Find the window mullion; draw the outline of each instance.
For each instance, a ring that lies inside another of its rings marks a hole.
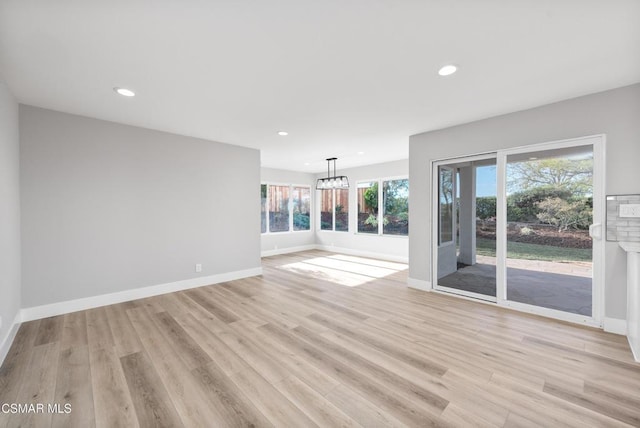
[[[293,232],[293,205],[294,194],[293,187],[291,184],[289,187],[289,195],[290,195],[288,203],[289,219],[289,232]]]
[[[266,229],[265,233],[270,233],[270,205],[269,190],[270,186],[268,183],[266,186],[265,210],[266,222]]]
[[[336,199],[336,189],[332,189],[332,231],[336,231],[336,217],[335,213]]]
[[[383,234],[383,222],[384,218],[383,195],[382,197],[383,191],[383,182],[382,180],[378,180],[378,234],[381,235]]]

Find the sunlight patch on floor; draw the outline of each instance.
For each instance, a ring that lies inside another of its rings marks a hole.
[[[310,258],[302,261],[286,264],[279,267],[280,269],[309,276],[313,278],[328,281],[337,284],[349,287],[354,287],[382,278],[390,276],[407,269],[407,265],[399,263],[387,262],[372,260],[350,256],[336,255],[331,256]]]

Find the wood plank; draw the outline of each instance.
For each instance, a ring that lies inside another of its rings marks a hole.
[[[30,364],[31,370],[26,371],[24,376],[20,381],[20,388],[14,403],[41,405],[46,407],[48,403],[53,403],[55,391],[56,378],[58,367],[59,342],[49,342],[42,345],[35,346],[31,355]],[[39,412],[16,413],[7,415],[7,427],[38,426],[50,426],[52,414],[47,411]],[[45,326],[46,333],[44,337],[50,338],[51,326]],[[55,320],[56,329],[62,325],[59,320]],[[40,329],[37,336],[41,338],[40,334],[44,331]]]
[[[208,392],[207,396],[209,403],[221,416],[221,418],[216,425],[223,426],[239,426],[262,427],[269,427],[273,425],[256,407],[252,401],[244,394],[230,378],[226,376],[222,369],[212,362],[207,365],[193,370],[193,375],[197,382]],[[246,370],[251,370],[247,366]]]
[[[248,366],[246,362],[234,351],[221,340],[199,320],[189,313],[180,319],[180,324],[185,330],[209,356],[211,360],[229,376],[240,371],[245,370]]]
[[[206,392],[192,375],[189,368],[180,355],[182,350],[176,347],[165,338],[154,319],[158,315],[144,306],[127,311],[133,326],[139,337],[141,342],[158,373],[185,426],[191,426],[196,427],[214,425],[218,425],[225,420],[223,413],[216,412],[207,399]]]
[[[237,321],[241,318],[238,315],[227,309],[216,301],[213,296],[201,289],[193,289],[185,292],[190,298],[206,310],[219,319],[226,323]]]
[[[297,327],[291,331],[294,336],[303,340],[321,349],[329,355],[347,364],[364,375],[384,382],[389,389],[411,400],[413,404],[419,405],[421,409],[434,415],[440,415],[449,402],[444,398],[432,391],[424,388],[372,362],[352,351],[342,347],[302,327]]]
[[[91,381],[94,404],[96,428],[134,428],[139,427],[138,421],[125,377],[115,347],[97,347],[89,352],[91,375]]]
[[[171,315],[166,312],[162,312],[154,314],[153,318],[163,335],[179,352],[180,356],[190,370],[207,364],[212,361],[211,358],[196,342],[176,321]]]
[[[351,365],[326,354],[321,349],[302,339],[290,333],[279,329],[271,325],[267,325],[260,328],[291,349],[302,354],[307,360],[332,376],[337,380],[364,395],[367,399],[391,414],[404,423],[411,426],[436,426],[437,418],[415,408],[406,395],[398,395],[394,388],[389,388],[389,384],[379,379],[374,375],[366,375],[360,372]]]
[[[61,349],[64,350],[72,346],[81,346],[88,345],[86,318],[86,311],[79,311],[64,315],[64,319],[61,343]]]
[[[139,352],[119,358],[121,363],[134,406],[140,427],[180,427],[184,426],[159,376],[145,352]]]
[[[39,329],[39,320],[21,324],[17,333],[14,341],[0,369],[0,403],[11,403],[15,402],[22,380],[25,376],[29,366],[33,349],[33,344]],[[0,422],[4,418],[0,413]],[[0,426],[4,426],[1,422]]]
[[[306,414],[312,420],[319,426],[336,427],[360,427],[362,426],[309,386],[294,376],[291,376],[274,385],[277,390]]]
[[[64,316],[56,316],[43,319],[40,322],[38,334],[35,340],[34,346],[37,346],[58,341],[61,339],[64,322]]]
[[[313,427],[317,425],[261,376],[253,368],[249,368],[241,372],[234,374],[231,378],[238,387],[271,422],[275,426],[283,426]]]
[[[142,346],[127,315],[125,306],[121,305],[111,305],[104,308],[112,334],[117,352],[119,357],[125,356],[130,354],[139,352],[142,350]]]
[[[94,406],[88,345],[80,346],[72,346],[62,350],[59,357],[55,396],[54,402],[62,406],[69,404],[71,408],[69,413],[53,414],[52,427],[95,427],[95,415]],[[78,338],[77,334],[72,334],[71,337]],[[80,321],[84,321],[84,317],[80,317]]]
[[[331,319],[319,314],[313,314],[307,317],[341,334],[363,343],[417,368],[420,370],[435,376],[441,376],[447,371],[447,367],[441,364],[430,361],[422,356],[398,347],[396,343],[391,342],[381,339],[379,335],[374,334],[370,334],[343,320],[338,321],[336,318]]]
[[[314,366],[306,360],[270,338],[269,336],[250,328],[245,328],[240,324],[234,322],[233,329],[240,335],[254,341],[260,345],[262,350],[271,358],[286,368],[287,372],[309,385],[323,396],[337,386],[339,382]]]
[[[633,426],[640,426],[640,408],[630,409],[619,405],[610,401],[606,402],[598,399],[598,396],[590,396],[583,394],[577,394],[559,385],[555,385],[547,383],[544,388],[544,392],[555,396],[564,400],[618,420]]]
[[[116,346],[104,307],[91,309],[86,311],[86,317],[88,341],[90,352],[99,349],[106,349],[110,350]]]
[[[401,428],[407,426],[391,415],[365,398],[362,394],[343,385],[339,384],[324,397],[364,427],[378,427]]]

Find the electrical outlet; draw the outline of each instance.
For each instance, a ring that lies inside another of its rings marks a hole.
[[[202,272],[202,264],[196,264],[195,267],[195,272]]]
[[[636,218],[640,217],[640,204],[621,204],[619,207],[619,217],[630,218]]]

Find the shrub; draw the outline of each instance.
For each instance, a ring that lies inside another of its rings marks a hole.
[[[588,201],[584,199],[569,201],[560,198],[552,197],[536,203],[536,207],[540,210],[536,217],[541,221],[558,227],[558,231],[564,231],[570,228],[583,229],[587,228],[592,222],[592,208],[588,206]]]
[[[534,233],[534,230],[526,226],[524,226],[519,230],[520,235],[528,236]]]
[[[378,225],[378,220],[376,215],[372,214],[370,214],[364,223],[367,225],[369,225],[375,227]]]
[[[556,198],[564,200],[571,200],[572,194],[570,190],[549,186],[541,186],[509,195],[507,199],[507,216],[509,221],[518,222],[535,222],[538,218],[538,214],[540,210],[537,204],[550,198]]]
[[[378,224],[378,220],[377,215],[371,213],[365,221],[364,224],[369,225],[375,228]],[[385,226],[389,224],[389,221],[388,216],[384,216],[383,221],[383,225]],[[407,221],[408,219],[408,213],[407,215]]]
[[[294,230],[308,230],[310,227],[310,218],[308,214],[303,214],[298,212],[294,212],[293,220],[294,226]]]
[[[484,220],[491,218],[496,217],[496,197],[477,197],[476,200],[476,215],[479,219]]]

